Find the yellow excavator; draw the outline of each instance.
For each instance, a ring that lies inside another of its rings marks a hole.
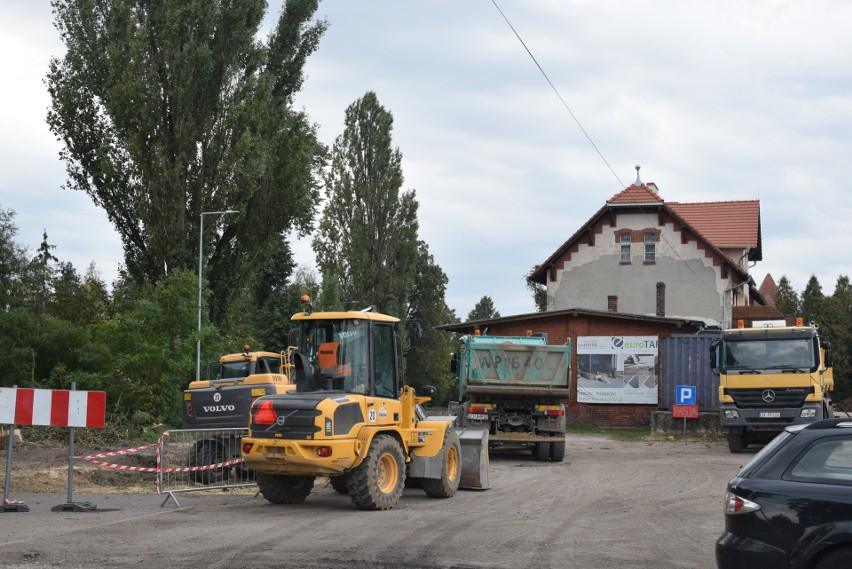
[[[429,497],[449,498],[460,488],[489,489],[488,433],[485,429],[453,428],[453,417],[428,417],[421,406],[435,394],[435,389],[426,385],[416,389],[404,384],[398,319],[375,311],[313,312],[310,298],[302,297],[304,311],[292,317],[299,327],[289,334],[291,365],[296,391],[259,397],[251,406],[248,437],[242,438],[242,456],[247,467],[255,470],[260,493],[270,502],[285,504],[303,503],[310,493],[317,477],[328,477],[334,491],[348,494],[357,509],[382,510],[396,508],[405,486],[420,486]]]

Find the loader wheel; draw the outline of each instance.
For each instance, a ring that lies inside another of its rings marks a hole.
[[[199,467],[212,465],[226,462],[227,458],[224,450],[220,444],[212,440],[204,440],[198,442],[190,449],[187,460],[188,467]],[[228,469],[223,466],[217,469],[213,469],[193,471],[189,472],[190,480],[194,483],[198,483],[207,485],[220,482],[226,478]]]
[[[277,475],[258,472],[256,478],[258,486],[260,492],[269,502],[277,504],[292,504],[303,503],[313,488],[315,477],[311,476]]]
[[[461,445],[457,433],[451,429],[447,428],[444,439],[442,450],[444,456],[440,479],[422,478],[422,487],[428,496],[434,498],[448,498],[454,495],[459,486],[461,475]]]
[[[340,494],[348,494],[348,482],[347,484],[348,475],[342,475],[340,476],[334,476],[329,478],[330,485],[334,490],[336,492]]]
[[[557,462],[561,462],[564,460],[565,450],[565,442],[563,441],[556,442],[550,443],[549,448],[549,457],[551,461]]]
[[[385,510],[397,507],[404,485],[404,475],[405,461],[402,447],[398,441],[389,435],[375,435],[370,445],[367,455],[361,464],[350,472],[348,479],[348,492],[353,503],[357,508],[365,510]]]
[[[541,442],[539,443],[534,443],[533,454],[537,461],[548,461],[550,457],[550,449],[551,443],[545,442]]]

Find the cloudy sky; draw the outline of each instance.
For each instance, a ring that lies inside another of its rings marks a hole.
[[[558,91],[560,100],[491,0],[322,0],[318,14],[331,24],[316,54],[308,61],[306,85],[296,101],[319,126],[320,138],[329,146],[342,131],[345,108],[370,89],[394,116],[394,143],[402,151],[406,190],[415,189],[420,206],[420,234],[449,278],[447,302],[462,319],[483,295],[490,295],[503,316],[535,310],[523,278],[532,266],[543,261],[610,198],[635,180],[637,164],[643,181],[656,183],[664,200],[685,202],[760,199],[764,259],[750,270],[759,284],[768,272],[778,280],[785,274],[799,292],[813,274],[830,294],[838,277],[852,273],[852,199],[848,198],[852,169],[852,2],[836,1],[719,1],[495,0]],[[49,101],[43,81],[50,57],[63,54],[47,0],[0,0],[0,77],[0,207],[15,210],[19,242],[34,251],[46,230],[58,256],[84,272],[91,261],[110,283],[122,258],[121,245],[103,213],[82,193],[61,189],[66,179],[59,149],[44,121]],[[314,265],[308,242],[297,244],[299,263]],[[270,1],[270,20],[279,12],[281,1]]]

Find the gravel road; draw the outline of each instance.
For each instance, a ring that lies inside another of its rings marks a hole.
[[[399,509],[385,512],[356,511],[346,496],[336,494],[326,482],[320,480],[306,503],[294,506],[271,505],[252,491],[202,492],[179,495],[181,509],[153,494],[75,494],[74,499],[97,505],[93,513],[51,512],[51,507],[65,502],[65,494],[28,494],[11,496],[26,502],[31,512],[0,514],[0,568],[102,567],[241,568],[269,567],[373,569],[404,567],[408,569],[534,568],[713,568],[713,543],[723,529],[722,500],[726,482],[755,451],[733,456],[723,442],[621,441],[601,435],[568,435],[564,463],[539,463],[523,452],[491,452],[491,491],[461,491],[448,500],[430,499],[419,489],[406,489]]]

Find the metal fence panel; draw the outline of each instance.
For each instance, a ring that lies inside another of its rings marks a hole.
[[[710,370],[709,349],[711,343],[719,337],[713,334],[701,334],[697,335],[680,335],[662,336],[660,344],[660,409],[671,410],[676,401],[676,385],[691,385],[696,387],[697,404],[700,411],[714,411],[719,409],[718,397],[719,377]]]
[[[247,433],[247,429],[211,429],[189,430],[169,430],[161,436],[158,447],[157,470],[157,485],[158,495],[168,495],[163,505],[171,498],[179,506],[175,494],[185,492],[255,486],[255,472],[244,467],[240,452],[241,440]]]

